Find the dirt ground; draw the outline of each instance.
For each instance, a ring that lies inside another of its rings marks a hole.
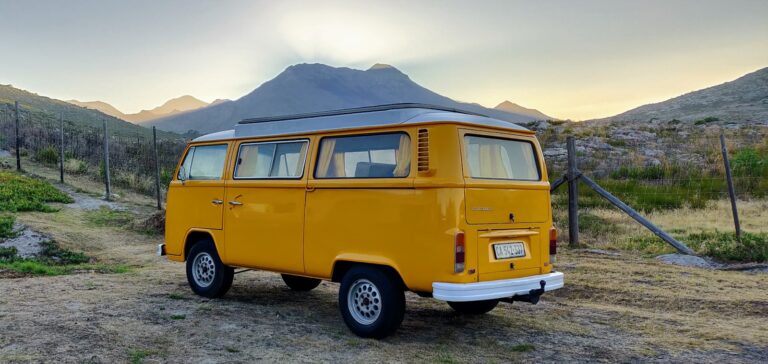
[[[392,337],[380,341],[357,338],[344,325],[337,306],[338,285],[329,282],[306,294],[289,291],[277,274],[250,271],[237,275],[232,290],[222,299],[213,300],[194,296],[186,284],[184,266],[153,255],[162,237],[133,232],[123,227],[91,226],[85,219],[86,210],[73,206],[54,213],[18,213],[18,221],[54,237],[64,247],[84,251],[102,262],[131,265],[130,272],[119,274],[85,273],[51,277],[0,278],[0,362],[83,362],[87,363],[158,362],[251,362],[255,361],[342,362],[613,362],[657,361],[674,362],[768,362],[768,275],[672,266],[624,252],[617,256],[562,250],[556,267],[566,273],[566,288],[544,295],[540,304],[504,304],[482,317],[457,316],[445,303],[408,294],[406,317],[400,330]],[[149,215],[152,200],[133,196],[126,203],[128,210]]]

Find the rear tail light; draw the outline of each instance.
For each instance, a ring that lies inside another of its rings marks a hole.
[[[555,227],[554,226],[550,229],[549,234],[549,250],[551,264],[555,262],[555,256],[557,253],[557,231]]]
[[[454,269],[454,273],[460,273],[464,271],[465,267],[465,249],[466,251],[465,242],[465,233],[460,231],[455,234],[454,241],[455,264]]]

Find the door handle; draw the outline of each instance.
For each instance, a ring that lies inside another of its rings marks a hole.
[[[223,201],[219,199],[215,199],[211,201],[212,203],[216,205],[220,205],[223,204]]]
[[[243,205],[243,203],[236,201],[229,201],[228,203],[233,206],[238,206]]]

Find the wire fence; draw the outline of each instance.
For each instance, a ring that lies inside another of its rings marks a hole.
[[[105,175],[104,152],[104,129],[84,125],[63,115],[58,115],[28,108],[20,104],[19,117],[20,155],[53,167],[59,167],[63,132],[64,175],[86,175],[100,181],[104,180]],[[139,129],[133,134],[108,129],[110,178],[113,185],[147,194],[155,194],[155,159],[151,129]],[[186,144],[182,139],[159,138],[156,143],[161,191],[163,193],[170,180],[176,164]],[[10,151],[16,149],[16,112],[14,104],[0,104],[0,149]]]

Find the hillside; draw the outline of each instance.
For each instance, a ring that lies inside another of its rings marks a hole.
[[[408,76],[392,66],[377,64],[367,70],[358,70],[347,68],[336,68],[320,64],[300,64],[289,67],[273,79],[266,82],[250,93],[235,101],[226,101],[200,109],[150,121],[145,125],[155,125],[161,129],[184,133],[192,129],[204,133],[230,129],[236,123],[244,118],[281,115],[404,102],[426,103],[468,110],[511,122],[525,123],[538,119],[528,115],[487,108],[474,104],[458,102],[429,90],[412,81]]]
[[[151,134],[151,130],[114,117],[97,110],[82,107],[60,100],[50,98],[16,88],[10,85],[0,85],[0,109],[5,109],[8,113],[13,106],[14,101],[18,101],[22,105],[22,111],[31,113],[33,121],[45,122],[58,120],[60,114],[63,114],[65,120],[76,126],[102,129],[102,120],[106,120],[111,132],[124,135],[134,135],[139,134],[147,136]],[[162,138],[181,138],[177,134],[162,132],[157,135]]]
[[[645,122],[657,119],[661,121],[669,121],[675,119],[683,121],[692,121],[716,118],[723,122],[763,122],[768,121],[768,67],[755,71],[735,80],[715,86],[685,94],[662,102],[645,105],[602,120],[625,121],[641,121]]]
[[[113,106],[105,102],[99,101],[93,101],[83,102],[76,100],[69,100],[66,102],[79,106],[97,110],[109,115],[128,121],[135,123],[140,123],[166,116],[174,115],[183,112],[198,109],[209,105],[209,104],[190,95],[185,95],[180,97],[169,100],[162,105],[149,110],[141,110],[140,112],[131,114],[125,114]],[[217,100],[213,103],[221,102],[223,100]]]

